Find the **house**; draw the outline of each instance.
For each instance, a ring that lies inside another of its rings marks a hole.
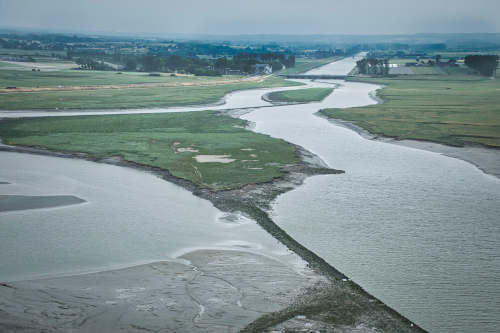
[[[255,67],[255,75],[265,75],[272,74],[272,66],[268,64],[256,64]]]
[[[224,75],[243,75],[242,71],[240,70],[236,70],[228,68],[227,67],[224,71]]]

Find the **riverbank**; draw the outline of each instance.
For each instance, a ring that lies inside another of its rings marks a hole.
[[[500,102],[498,91],[500,84],[497,80],[472,75],[452,74],[428,75],[401,76],[392,78],[370,78],[360,77],[348,78],[352,81],[385,85],[377,91],[377,96],[385,102],[375,105],[358,107],[346,109],[323,109],[322,113],[331,117],[352,122],[366,129],[372,133],[402,139],[430,141],[452,146],[461,147],[468,145],[481,145],[488,148],[500,148],[499,130],[500,126],[500,118],[497,106]]]
[[[93,161],[135,168],[153,173],[162,178],[186,188],[197,196],[208,200],[221,210],[245,215],[254,220],[270,234],[303,259],[315,273],[326,278],[326,282],[305,292],[292,293],[294,299],[288,307],[271,312],[246,328],[250,332],[259,332],[280,323],[293,327],[296,323],[289,320],[297,316],[305,315],[315,322],[323,322],[333,327],[354,328],[362,324],[372,328],[367,332],[377,332],[376,327],[384,328],[386,332],[423,332],[423,331],[367,293],[322,259],[297,242],[274,223],[267,212],[270,203],[278,195],[294,188],[302,183],[307,176],[318,174],[330,174],[339,172],[327,168],[318,157],[302,149],[298,149],[302,163],[287,169],[283,177],[266,183],[248,185],[238,189],[215,192],[198,186],[189,181],[172,176],[168,171],[136,164],[115,158],[104,158],[99,160],[82,154],[59,153],[32,148],[10,147],[3,146],[1,150],[49,155],[53,156],[88,159]],[[4,286],[3,292],[12,292],[8,288],[20,291],[17,297],[23,298],[32,293],[33,286],[40,290],[50,287],[50,280],[39,281],[26,285],[14,283]],[[64,289],[55,299],[63,300],[67,298],[68,290]],[[351,314],[347,317],[338,316],[339,311],[347,311]],[[272,276],[277,271],[273,268],[268,270]],[[43,306],[51,306],[52,303],[48,302]],[[234,272],[228,270],[229,277]],[[74,282],[82,278],[76,276]],[[71,302],[67,308],[72,309]],[[145,302],[140,297],[139,302]],[[309,284],[309,288],[314,286]]]
[[[469,145],[462,147],[454,147],[428,141],[406,140],[401,140],[393,138],[374,134],[352,123],[338,119],[333,119],[329,117],[325,116],[321,113],[317,113],[318,116],[326,119],[336,125],[342,126],[351,129],[366,139],[379,141],[432,152],[441,154],[450,157],[462,160],[472,164],[485,173],[500,178],[500,150],[491,148],[486,148],[479,145],[475,146]]]
[[[488,147],[480,144],[464,143],[463,146],[454,146],[431,141],[432,139],[425,140],[403,139],[397,136],[392,136],[382,133],[374,133],[370,131],[371,126],[364,127],[365,122],[360,122],[353,120],[345,120],[343,116],[336,113],[338,109],[325,109],[317,112],[316,115],[326,119],[336,125],[345,127],[354,131],[366,139],[379,141],[432,152],[459,159],[472,164],[487,174],[500,178],[500,149],[493,147]],[[386,103],[378,92],[383,89],[386,87],[381,85],[377,92],[371,93],[370,97],[378,104]],[[348,113],[350,109],[345,109],[344,114]],[[365,82],[363,80],[358,82]]]

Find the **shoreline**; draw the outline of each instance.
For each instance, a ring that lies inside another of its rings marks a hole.
[[[83,153],[67,153],[29,147],[0,145],[0,151],[35,154],[66,158],[74,158],[132,168],[151,173],[158,177],[182,187],[194,195],[209,201],[220,211],[230,213],[239,213],[252,219],[275,239],[304,261],[309,269],[320,277],[326,278],[327,282],[321,286],[310,290],[304,295],[295,298],[287,307],[272,312],[264,313],[244,328],[244,332],[258,332],[280,324],[292,326],[297,325],[296,321],[290,320],[303,313],[311,313],[314,323],[321,323],[316,318],[326,316],[332,310],[328,302],[337,297],[339,292],[347,295],[336,301],[338,306],[348,306],[353,302],[359,305],[359,318],[369,317],[368,322],[364,322],[373,326],[381,322],[389,327],[388,332],[427,332],[416,324],[410,321],[395,310],[386,305],[373,296],[317,255],[299,243],[275,223],[269,215],[270,205],[277,196],[300,186],[307,177],[318,175],[338,174],[344,171],[329,168],[319,157],[299,146],[294,145],[302,162],[296,165],[285,168],[284,175],[269,182],[246,185],[240,188],[215,192],[198,186],[186,180],[173,176],[166,170],[160,169],[126,161],[120,158],[110,157],[100,159],[94,158]],[[367,331],[373,333],[378,331]]]
[[[333,124],[352,130],[365,139],[370,140],[394,144],[410,148],[422,150],[440,154],[449,157],[458,159],[471,164],[487,175],[500,179],[500,149],[497,149],[480,145],[474,145],[468,144],[463,147],[455,147],[432,141],[423,140],[407,139],[399,140],[393,137],[373,133],[358,125],[353,122],[327,116],[322,113],[321,109],[314,114],[317,116],[325,119]],[[382,104],[386,102],[378,96],[377,92],[386,86],[382,84],[368,83],[379,87],[368,94],[377,104]],[[348,82],[354,82],[367,83],[362,81],[351,80]]]
[[[496,178],[500,180],[500,149],[489,148],[478,145],[467,145],[463,147],[454,147],[431,141],[408,139],[401,140],[391,137],[372,133],[360,126],[352,122],[336,118],[332,118],[322,114],[320,109],[315,115],[328,121],[335,125],[337,125],[352,130],[362,137],[368,140],[393,144],[409,148],[417,149],[440,154],[448,157],[455,158],[473,165],[485,174]]]
[[[15,146],[0,144],[0,151],[41,155],[54,157],[78,159],[130,168],[151,173],[160,178],[186,189],[194,195],[209,201],[217,208],[223,212],[232,213],[242,213],[253,219],[275,238],[305,261],[320,274],[329,273],[337,279],[342,279],[346,277],[293,239],[283,230],[273,223],[267,213],[273,200],[279,195],[300,186],[307,177],[317,175],[339,174],[345,171],[328,168],[320,158],[297,145],[293,145],[296,149],[299,158],[301,162],[296,165],[284,167],[284,175],[267,182],[246,185],[242,187],[228,190],[213,191],[199,186],[187,180],[174,176],[167,170],[127,161],[119,157],[113,156],[101,158],[95,158],[85,153],[73,152],[62,152],[33,147]]]

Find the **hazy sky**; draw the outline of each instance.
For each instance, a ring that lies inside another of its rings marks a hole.
[[[0,26],[81,31],[152,33],[264,34],[269,33],[292,34],[408,34],[422,32],[500,32],[500,0],[299,0],[101,0],[0,0]]]

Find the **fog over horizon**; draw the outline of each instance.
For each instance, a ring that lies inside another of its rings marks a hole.
[[[462,0],[420,0],[416,1],[402,0],[385,0],[381,2],[366,0],[255,0],[251,1],[217,0],[208,1],[192,0],[175,1],[167,0],[145,0],[141,1],[121,0],[88,0],[84,1],[58,0],[0,0],[0,27],[7,28],[38,29],[64,31],[123,33],[186,34],[339,34],[404,34],[427,33],[500,33],[500,0],[478,0],[473,2]]]

